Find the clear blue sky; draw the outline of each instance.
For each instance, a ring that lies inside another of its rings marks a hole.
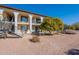
[[[61,18],[64,22],[64,23],[68,24],[72,24],[76,22],[79,22],[79,4],[9,4],[5,5],[8,6],[20,9],[29,11],[40,14],[49,16],[53,17],[57,17]]]

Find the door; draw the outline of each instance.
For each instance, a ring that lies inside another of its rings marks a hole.
[[[35,32],[38,33],[39,31],[39,26],[35,26]]]

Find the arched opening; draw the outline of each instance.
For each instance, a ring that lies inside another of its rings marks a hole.
[[[19,26],[19,30],[23,33],[27,33],[29,26],[28,27],[29,18],[28,14],[22,13],[20,13],[19,16],[19,22],[20,22]]]
[[[40,25],[41,24],[41,20],[40,16],[35,16],[34,14],[32,22],[33,23],[32,28],[33,32],[37,33],[40,32],[39,24]]]
[[[21,17],[21,22],[28,22],[28,17],[22,16]]]
[[[40,16],[35,16],[34,14],[33,18],[32,23],[36,23],[37,24],[41,23],[41,19]]]

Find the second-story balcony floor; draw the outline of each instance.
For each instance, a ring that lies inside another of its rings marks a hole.
[[[18,22],[18,25],[29,25],[29,22]]]

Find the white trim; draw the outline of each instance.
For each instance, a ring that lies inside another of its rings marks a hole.
[[[42,24],[44,17],[40,17],[41,21]]]

